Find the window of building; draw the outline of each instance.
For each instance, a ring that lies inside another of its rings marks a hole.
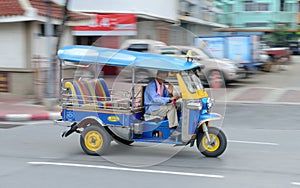
[[[258,11],[269,11],[269,4],[267,3],[259,3],[257,4],[258,6],[257,5]]]
[[[280,0],[280,11],[284,11],[284,0]]]
[[[96,45],[95,43],[99,37],[91,36],[77,36],[76,39],[76,44],[81,45]]]
[[[245,2],[244,0],[244,10],[247,11],[269,11],[269,3],[258,3],[251,1],[246,0]]]
[[[288,3],[286,3],[284,7],[284,11],[292,12],[293,10],[294,4]]]
[[[180,15],[189,16],[194,16],[192,15],[194,11],[195,5],[189,1],[185,0],[181,0],[180,3],[180,8],[179,13]]]
[[[59,25],[52,25],[53,27],[53,36],[57,37],[59,33],[60,29],[61,26]],[[40,25],[40,29],[39,36],[46,36],[45,25],[46,24],[40,24],[39,27]]]
[[[266,27],[267,25],[267,23],[246,23],[246,27]]]

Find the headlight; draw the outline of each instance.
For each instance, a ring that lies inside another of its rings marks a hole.
[[[213,100],[215,99],[208,98],[207,101],[207,108],[209,109],[213,106],[215,101]]]
[[[196,102],[191,102],[187,104],[187,108],[193,110],[201,110],[202,108],[202,103]]]

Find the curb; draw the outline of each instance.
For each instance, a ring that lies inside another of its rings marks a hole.
[[[54,113],[38,114],[12,114],[0,115],[0,121],[30,121],[47,120],[56,120],[61,118],[61,116],[59,112],[52,112]]]

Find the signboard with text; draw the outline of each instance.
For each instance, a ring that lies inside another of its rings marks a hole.
[[[252,53],[251,48],[251,38],[248,36],[234,36],[230,37],[227,37],[226,39],[228,51],[227,52],[227,58],[239,63],[250,63],[252,56],[251,58]]]
[[[225,54],[225,49],[224,42],[225,42],[224,38],[220,37],[208,37],[206,38],[196,38],[195,41],[195,46],[202,49],[203,50],[205,50],[212,54],[215,57],[220,58],[224,58]]]
[[[225,36],[214,36],[200,37],[196,37],[194,44],[195,46],[209,51],[214,57],[221,58],[226,58],[234,61],[238,63],[254,63],[258,62],[259,58],[259,36],[255,35],[227,35]]]
[[[104,36],[102,35],[109,36],[121,36],[132,35],[136,35],[137,31],[137,21],[135,14],[97,14],[96,16],[95,14],[96,20],[94,25],[84,26],[74,26],[72,31],[73,35],[78,36]]]

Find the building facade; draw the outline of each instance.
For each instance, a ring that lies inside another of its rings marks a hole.
[[[228,26],[216,23],[215,20],[215,16],[220,10],[215,7],[212,0],[154,0],[150,1],[146,0],[141,0],[137,1],[133,0],[121,0],[123,1],[115,0],[108,1],[102,0],[89,0],[88,2],[78,1],[73,1],[70,6],[72,10],[89,13],[108,14],[135,14],[137,18],[137,31],[135,35],[128,35],[126,36],[122,35],[111,37],[109,39],[119,43],[116,47],[121,44],[125,40],[131,38],[150,39],[163,41],[168,44],[174,44],[193,45],[193,36],[206,35],[212,35],[214,28],[224,28]],[[104,40],[111,34],[101,35],[99,36],[103,37],[99,40]]]
[[[180,27],[188,31],[183,31],[182,36],[187,35],[180,43],[187,45],[193,45],[194,42],[193,39],[194,36],[208,36],[213,35],[214,30],[217,28],[226,28],[229,26],[222,24],[216,23],[216,15],[222,11],[214,6],[214,0],[180,0],[177,8],[178,20],[180,24]],[[174,41],[176,40],[171,40]]]
[[[298,30],[298,1],[296,0],[215,0],[215,6],[223,11],[217,15],[217,22],[222,24],[226,24],[230,27],[226,29],[221,29],[218,31],[226,31],[233,32],[248,31],[272,32],[277,29],[283,28],[288,31],[294,32]]]
[[[61,23],[62,13],[62,7],[57,4],[49,2],[52,10],[51,18],[51,22],[54,26],[54,35],[50,37],[46,36],[45,25],[48,21],[47,10],[48,5],[42,0],[7,0],[0,2],[0,52],[1,56],[0,71],[0,96],[5,95],[19,97],[35,97],[38,93],[43,94],[45,93],[46,78],[47,74],[46,71],[49,66],[49,55],[48,42],[52,43],[54,48],[57,38],[58,27]],[[74,44],[71,27],[69,26],[84,25],[89,24],[91,19],[90,16],[77,13],[69,12],[70,19],[66,27],[62,42],[62,45]],[[55,80],[55,74],[53,78]]]
[[[118,48],[123,41],[131,38],[150,39],[162,41],[171,45],[179,44],[186,45],[193,45],[193,37],[201,35],[212,35],[214,28],[226,28],[226,25],[216,23],[215,15],[221,11],[215,7],[212,0],[138,0],[140,1],[132,0],[90,0],[86,1],[70,1],[69,9],[76,12],[70,12],[69,19],[62,38],[61,46],[74,44],[97,45],[105,47]],[[44,1],[46,0],[7,0],[0,2],[0,40],[2,41],[0,47],[1,60],[0,69],[0,95],[19,96],[45,96],[45,87],[47,84],[47,77],[46,72],[49,67],[49,43],[55,44],[57,40],[57,32],[62,21],[62,12],[64,0]],[[47,22],[54,26],[54,35],[50,37],[46,35]],[[89,26],[87,32],[79,32],[81,26]],[[130,22],[127,21],[124,17],[130,17]],[[49,5],[52,11],[47,13]],[[48,16],[51,15],[50,23]],[[52,79],[56,79],[54,75]],[[59,90],[55,86],[54,89]]]

